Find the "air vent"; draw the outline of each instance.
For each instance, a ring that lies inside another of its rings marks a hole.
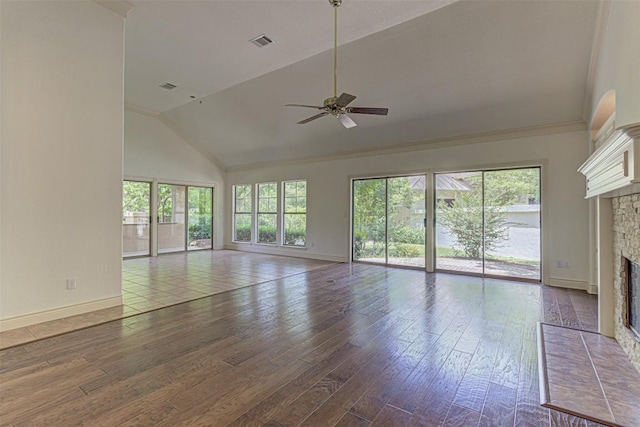
[[[269,44],[273,43],[273,40],[264,34],[261,35],[250,40],[249,41],[255,45],[259,47],[263,47]]]
[[[167,82],[160,85],[158,86],[160,87],[167,90],[172,90],[176,88],[177,86],[168,82]]]

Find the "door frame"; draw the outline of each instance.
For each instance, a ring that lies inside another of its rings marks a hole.
[[[152,252],[154,236],[153,238],[153,217],[153,199],[154,187],[152,179],[136,178],[132,178],[124,177],[121,183],[130,182],[145,183],[149,185],[149,230],[149,235],[148,250],[147,254],[125,256],[124,251],[124,244],[123,242],[122,259],[129,259],[142,258],[151,256]],[[121,241],[123,238],[123,232],[121,232]],[[121,207],[121,214],[122,214],[124,206]],[[122,204],[124,205],[124,200]],[[123,227],[125,224],[122,224]]]
[[[122,181],[130,181],[147,182],[151,183],[151,208],[150,251],[150,255],[142,256],[143,257],[149,256],[154,257],[167,254],[199,252],[199,251],[214,250],[216,247],[215,240],[219,233],[219,218],[218,209],[219,203],[217,196],[219,185],[214,182],[200,182],[137,176],[128,175],[124,175]],[[204,187],[212,189],[212,243],[211,248],[190,251],[187,249],[188,229],[188,189],[185,189],[186,193],[185,200],[185,241],[184,250],[178,251],[158,253],[158,249],[157,234],[158,230],[157,189],[158,184],[162,184],[175,185],[189,187]],[[131,259],[136,257],[123,257],[123,259]]]
[[[482,173],[482,202],[484,207],[484,193],[485,189],[484,178],[484,174],[488,172],[528,169],[538,169],[539,182],[538,183],[540,205],[539,222],[539,244],[540,274],[538,279],[534,279],[522,277],[491,274],[485,273],[485,255],[483,250],[482,265],[482,273],[464,271],[441,269],[436,268],[437,264],[436,261],[437,257],[435,244],[436,212],[436,189],[434,185],[432,188],[433,200],[432,204],[433,214],[433,232],[434,238],[432,255],[433,257],[433,271],[437,272],[454,274],[486,278],[500,279],[534,283],[544,283],[546,275],[546,266],[544,262],[544,250],[545,242],[543,222],[544,213],[546,204],[543,198],[546,192],[543,187],[543,164],[528,164],[526,165],[495,167],[489,168],[483,167],[470,169],[464,168],[455,170],[441,171],[433,171],[432,174],[435,182],[435,175],[461,173],[469,173],[478,172]],[[484,209],[483,210],[483,235],[484,233]]]
[[[350,199],[349,203],[350,209],[349,234],[349,258],[351,262],[355,262],[368,264],[419,270],[423,271],[428,267],[429,261],[429,253],[428,240],[427,236],[429,227],[428,206],[429,199],[428,198],[429,178],[427,173],[419,171],[411,173],[388,174],[361,176],[349,176],[349,195]],[[388,180],[395,178],[408,178],[417,176],[424,176],[425,180],[424,196],[425,210],[425,219],[426,223],[424,228],[425,236],[424,250],[425,250],[424,266],[417,266],[394,264],[389,264],[388,247],[388,234],[389,228],[388,213]],[[355,210],[354,195],[354,187],[355,181],[363,181],[366,180],[385,180],[385,250],[384,263],[368,261],[362,261],[354,259],[354,214]]]
[[[531,167],[540,167],[540,192],[541,210],[540,214],[541,230],[540,236],[541,276],[542,283],[550,283],[550,274],[548,254],[551,254],[549,228],[544,226],[545,218],[549,218],[549,203],[545,200],[548,193],[548,158],[534,158],[529,160],[488,164],[462,164],[453,166],[403,170],[402,171],[394,170],[384,172],[348,175],[347,177],[349,214],[348,233],[349,238],[345,241],[346,249],[349,254],[349,261],[354,263],[353,256],[353,188],[352,181],[357,179],[382,178],[396,176],[411,176],[424,174],[426,178],[426,187],[434,190],[426,192],[425,198],[426,204],[427,223],[425,240],[426,272],[435,273],[435,195],[434,182],[436,173],[453,173],[461,171],[515,169]],[[504,277],[496,277],[496,278],[510,280]]]

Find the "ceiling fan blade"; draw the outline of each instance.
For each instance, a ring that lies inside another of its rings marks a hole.
[[[327,112],[323,112],[321,113],[308,118],[301,121],[297,122],[297,124],[305,124],[309,122],[317,119],[327,115],[330,114]]]
[[[342,123],[345,128],[352,128],[358,125],[350,118],[350,117],[345,114],[341,114],[337,116],[337,119]]]
[[[317,109],[323,109],[326,107],[321,106],[317,106],[298,104],[285,104],[285,106],[301,107]]]
[[[354,100],[356,99],[356,96],[348,94],[349,93],[342,93],[337,99],[335,103],[335,105],[339,106],[340,107],[345,107],[349,104]]]
[[[348,113],[361,114],[384,115],[388,115],[388,108],[381,108],[361,107],[352,107],[347,109]]]

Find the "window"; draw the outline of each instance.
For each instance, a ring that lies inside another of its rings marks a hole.
[[[257,243],[276,244],[277,228],[277,182],[269,183],[257,184]]]
[[[307,191],[307,185],[306,180],[301,180],[297,181],[287,181],[283,182],[283,245],[304,247],[306,240],[306,213]]]
[[[233,195],[234,193],[234,241],[239,242],[251,242],[251,231],[252,209],[252,185],[235,185]]]

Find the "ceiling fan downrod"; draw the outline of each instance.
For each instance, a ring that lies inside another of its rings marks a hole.
[[[338,24],[337,20],[338,16],[337,8],[342,4],[342,0],[329,0],[329,4],[330,3],[334,9],[334,71],[334,97],[333,95],[334,101],[337,99],[337,32]]]
[[[337,19],[337,8],[342,4],[342,0],[329,0],[329,2],[334,9],[334,90],[333,97],[325,99],[322,106],[299,104],[284,104],[288,106],[310,108],[322,111],[322,112],[296,123],[301,124],[305,124],[325,116],[330,115],[334,116],[345,128],[352,128],[357,124],[350,118],[348,114],[360,114],[387,115],[389,109],[385,108],[357,107],[347,107],[351,102],[356,99],[356,96],[346,93],[342,93],[338,98],[337,91],[337,28],[338,24]]]

